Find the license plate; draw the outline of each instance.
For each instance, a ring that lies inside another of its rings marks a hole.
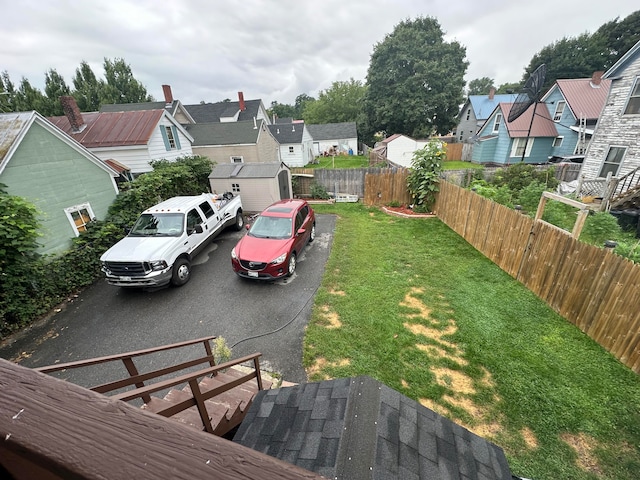
[[[247,272],[249,277],[258,277],[258,273],[259,272],[249,271]]]
[[[127,276],[121,276],[118,278],[122,281],[131,281],[131,277]]]

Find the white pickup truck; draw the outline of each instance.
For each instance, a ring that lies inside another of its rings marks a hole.
[[[154,287],[170,283],[176,286],[184,285],[190,278],[192,258],[227,226],[234,226],[236,230],[241,230],[244,224],[241,198],[230,193],[219,195],[204,193],[197,196],[181,196],[168,199],[144,211],[129,232],[127,236],[114,245],[101,256],[102,269],[109,284],[122,287]]]

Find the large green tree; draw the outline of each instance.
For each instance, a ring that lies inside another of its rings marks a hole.
[[[134,78],[131,68],[123,59],[110,60],[105,57],[104,64],[105,78],[106,82],[100,92],[102,104],[110,104],[133,103],[153,101],[153,97],[147,94],[146,88],[139,81]]]
[[[64,114],[61,104],[59,100],[61,96],[65,96],[70,94],[70,89],[62,76],[58,74],[56,70],[50,69],[45,75],[45,92],[46,98],[45,107],[45,111],[39,112],[46,116],[59,116]]]
[[[307,103],[302,116],[306,123],[315,124],[350,122],[355,122],[362,108],[362,103],[366,90],[362,82],[352,78],[348,81],[339,81],[333,82],[332,86],[328,89],[320,92],[317,101]]]
[[[469,82],[467,88],[467,95],[486,95],[490,93],[490,89],[494,86],[494,80],[488,77],[483,77],[474,79]]]
[[[442,29],[436,19],[431,17],[419,17],[414,20],[406,20],[397,25],[392,33],[387,35],[383,41],[375,45],[367,75],[368,88],[365,103],[370,128],[390,134],[398,133],[420,138],[436,133],[446,134],[454,127],[459,105],[463,102],[464,76],[468,63],[465,58],[466,50],[456,41],[444,42]]]
[[[46,115],[47,107],[47,100],[44,94],[38,89],[32,86],[28,79],[23,77],[18,88],[13,97],[14,107],[14,111],[19,112],[35,110]]]
[[[100,107],[100,93],[105,83],[98,80],[90,66],[86,61],[82,61],[80,65],[76,70],[73,80],[74,89],[73,94],[80,110],[84,112],[97,111]]]
[[[5,113],[15,111],[14,104],[15,87],[14,86],[10,79],[9,73],[7,71],[3,71],[0,75],[0,113]]]

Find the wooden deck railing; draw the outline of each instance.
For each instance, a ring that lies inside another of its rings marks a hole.
[[[216,365],[211,343],[215,335],[193,340],[136,351],[84,360],[40,367],[33,370],[46,373],[118,362],[122,362],[127,372],[127,377],[88,388],[101,394],[110,394],[111,398],[129,402],[139,399],[146,403],[151,402],[151,394],[182,384],[189,384],[192,394],[191,398],[156,412],[162,416],[169,417],[194,406],[198,409],[204,427],[207,432],[214,433],[204,402],[213,397],[255,379],[259,390],[264,390],[259,361],[260,353],[245,356]],[[206,355],[166,367],[143,373],[140,373],[133,359],[167,351],[196,345],[202,342]],[[215,377],[221,371],[247,362],[253,362],[253,371],[207,391],[202,391],[198,381],[205,376]],[[196,367],[203,364],[209,364],[206,368],[182,374],[166,380],[157,380],[162,377]],[[127,388],[125,392],[113,393]]]

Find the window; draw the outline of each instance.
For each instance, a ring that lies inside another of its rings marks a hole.
[[[619,168],[622,162],[624,155],[626,151],[626,147],[610,147],[606,157],[604,161],[600,170],[599,177],[606,177],[610,172],[614,176],[618,175]]]
[[[467,111],[466,120],[468,121],[470,118],[471,109],[469,108]]]
[[[168,150],[174,150],[177,148],[175,138],[171,126],[164,126],[166,138],[168,145]]]
[[[527,157],[529,156],[531,151],[534,139],[520,138],[516,138],[513,142],[510,157],[518,157],[522,158],[524,150],[526,144],[526,151],[524,156]]]
[[[232,192],[235,193],[239,193],[240,191],[240,185],[236,183],[232,183]]]
[[[493,127],[492,132],[495,133],[499,132],[499,128],[502,121],[502,114],[497,114],[495,118]]]
[[[626,107],[624,113],[625,114],[640,114],[640,77],[636,78],[634,87],[632,91]]]
[[[71,224],[75,234],[77,237],[82,232],[86,231],[86,225],[95,218],[94,214],[89,203],[69,207],[64,210]]]
[[[459,135],[459,140],[462,141],[464,132],[462,130]]]
[[[202,218],[196,209],[193,209],[188,212],[187,217],[187,232],[192,232],[196,225],[198,225],[202,223]]]
[[[210,218],[214,213],[212,208],[209,202],[204,202],[199,205],[199,206],[206,218]]]
[[[553,118],[554,122],[559,122],[561,119],[566,103],[565,101],[559,101],[556,106],[556,109]]]
[[[294,147],[292,146],[287,147],[289,148],[289,154],[293,154],[294,152]]]
[[[231,163],[243,163],[243,157],[241,156],[232,156],[231,159]]]
[[[561,146],[563,142],[563,138],[562,136],[558,136],[553,140],[552,147],[559,147]]]

